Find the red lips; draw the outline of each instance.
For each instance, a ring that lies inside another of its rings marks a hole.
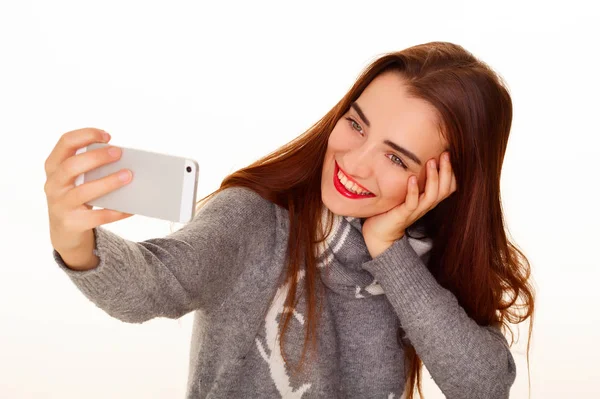
[[[333,181],[335,187],[340,194],[347,198],[352,199],[362,199],[374,197],[376,196],[373,194],[363,195],[354,193],[345,188],[345,187],[339,180],[337,176],[340,169],[337,163],[338,162],[334,162],[335,166],[334,168]],[[355,181],[351,180],[357,184],[361,188],[366,191],[368,191],[361,186],[357,183]]]

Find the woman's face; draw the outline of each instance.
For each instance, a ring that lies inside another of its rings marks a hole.
[[[424,191],[426,174],[426,162],[434,157],[439,170],[439,158],[447,146],[439,131],[435,109],[425,101],[408,97],[400,74],[396,72],[386,72],[377,76],[366,88],[347,113],[339,119],[330,136],[324,160],[321,185],[323,203],[332,212],[338,215],[365,218],[383,213],[404,202],[406,195],[409,176],[416,175],[420,192]],[[347,178],[342,178],[343,183],[348,179],[372,194],[355,197],[344,190],[340,191],[341,185],[336,174],[336,165]]]

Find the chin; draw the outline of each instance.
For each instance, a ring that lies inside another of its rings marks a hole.
[[[339,201],[331,200],[331,198],[326,195],[322,194],[322,201],[325,207],[330,210],[333,214],[341,216],[345,216],[359,218],[367,218],[374,215],[373,213],[352,207],[353,209],[345,204],[341,204]]]

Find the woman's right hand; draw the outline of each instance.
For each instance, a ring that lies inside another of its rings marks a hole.
[[[100,209],[94,210],[87,202],[113,191],[129,183],[131,179],[131,171],[125,169],[96,180],[76,186],[74,181],[78,175],[119,159],[121,155],[121,150],[117,148],[117,154],[111,154],[109,146],[76,154],[77,149],[99,142],[106,143],[110,140],[110,136],[102,130],[93,128],[84,128],[65,133],[60,138],[45,162],[46,181],[44,188],[47,199],[51,242],[54,249],[61,254],[84,253],[91,258],[95,243],[93,228],[130,217],[132,214],[106,209]],[[126,172],[126,179],[122,181],[119,177],[120,172]]]

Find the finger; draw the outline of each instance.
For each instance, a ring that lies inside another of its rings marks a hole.
[[[45,191],[48,198],[51,199],[62,196],[66,190],[72,190],[74,182],[77,176],[83,173],[96,168],[107,163],[117,161],[120,157],[122,153],[120,149],[118,155],[112,155],[110,152],[111,146],[108,146],[85,152],[69,158],[63,162],[53,174],[49,178],[45,187]]]
[[[108,209],[99,209],[95,210],[87,211],[87,216],[82,218],[83,222],[83,228],[87,230],[103,225],[111,223],[131,217],[133,214],[126,213],[114,210]]]
[[[426,166],[427,170],[427,174],[425,188],[425,194],[423,198],[423,206],[428,208],[434,204],[437,200],[439,188],[439,180],[438,173],[434,159],[428,161]]]
[[[453,172],[452,174],[451,192],[451,193],[455,192],[457,189],[457,185],[456,176]]]
[[[440,201],[450,195],[451,191],[452,177],[452,168],[449,159],[450,158],[446,159],[446,155],[450,155],[447,152],[443,154],[442,153],[440,169],[439,196],[442,198],[439,198]]]
[[[85,183],[69,190],[64,199],[64,203],[66,207],[71,209],[87,203],[108,193],[114,191],[130,182],[132,175],[131,171],[126,168],[105,177]],[[121,175],[121,172],[125,172],[125,175]]]
[[[54,173],[62,162],[75,154],[77,150],[95,142],[101,142],[105,143],[110,141],[110,136],[107,141],[104,136],[105,131],[94,128],[82,128],[64,133],[59,140],[46,160],[44,165],[47,178]]]
[[[405,209],[410,213],[414,212],[417,208],[419,204],[419,190],[416,176],[411,176],[409,179],[406,199],[404,203],[405,205]],[[413,181],[414,178],[414,183]]]

